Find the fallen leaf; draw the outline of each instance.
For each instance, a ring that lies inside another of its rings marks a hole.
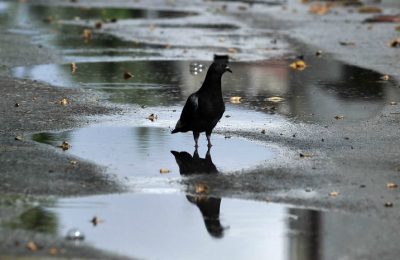
[[[318,57],[322,56],[322,51],[321,50],[317,50],[315,54],[317,57]]]
[[[149,115],[146,119],[147,119],[153,122],[156,120],[157,120],[158,116],[157,118],[157,115],[156,115],[152,113],[152,114]]]
[[[387,182],[387,186],[386,184],[387,188],[392,189],[396,188],[399,186],[397,184],[393,182],[389,182],[388,184]]]
[[[274,97],[270,97],[265,100],[276,103],[280,102],[284,100],[284,98],[276,96],[272,96]]]
[[[397,102],[392,101],[391,103],[390,101],[390,105],[397,105]]]
[[[71,146],[67,141],[63,141],[63,143],[62,144],[57,146],[58,147],[63,149],[64,151],[69,149]]]
[[[23,141],[23,137],[21,136],[16,136],[15,139],[17,141]]]
[[[389,23],[393,23],[400,22],[400,15],[378,15],[373,17],[365,19],[365,22],[380,23],[378,22]]]
[[[383,75],[381,78],[382,80],[387,81],[391,78],[390,77],[389,75]]]
[[[204,184],[200,183],[199,183],[195,185],[195,193],[199,194],[200,193],[207,193],[208,191],[208,186]]]
[[[340,120],[344,119],[344,116],[342,115],[337,115],[334,117],[336,120]]]
[[[105,222],[96,216],[94,216],[91,220],[90,222],[94,225],[92,226],[97,226],[99,224]]]
[[[71,160],[69,163],[72,165],[77,165],[78,161],[74,160]]]
[[[131,78],[135,76],[129,72],[124,72],[123,78],[126,80],[130,79]]]
[[[49,254],[53,256],[56,256],[59,252],[59,250],[57,248],[53,247],[52,246],[49,250]]]
[[[330,191],[329,196],[334,197],[336,197],[340,194],[338,192],[334,191],[332,192],[331,193]]]
[[[398,47],[400,47],[400,38],[395,39],[391,40],[388,44],[388,46],[393,48]]]
[[[77,66],[76,63],[71,63],[70,68],[71,68],[71,72],[73,73],[77,70]]]
[[[13,106],[18,107],[21,105],[19,103],[14,103],[16,104]]]
[[[384,206],[387,207],[393,207],[394,204],[391,202],[385,202]]]
[[[304,152],[306,153],[301,153],[298,155],[302,158],[310,158],[314,156],[312,153],[308,153]]]
[[[398,26],[394,29],[397,31],[400,31],[400,26]],[[399,21],[400,23],[400,18]]]
[[[59,103],[59,104],[63,105],[67,105],[70,104],[69,100],[66,98],[64,98],[60,100]]]
[[[228,52],[232,54],[233,54],[237,53],[237,49],[235,48],[228,48]]]
[[[353,42],[352,42],[338,41],[340,42],[338,43],[343,46],[354,46],[357,45]]]
[[[36,243],[32,241],[30,241],[26,244],[26,248],[31,251],[33,251],[33,252],[38,250],[38,247]]]
[[[95,28],[97,29],[101,29],[102,27],[102,23],[103,22],[99,21],[95,23]]]
[[[298,60],[294,62],[289,65],[291,68],[302,71],[303,70],[307,67],[306,63],[302,60]]]
[[[92,30],[88,29],[84,29],[82,34],[82,38],[83,37],[85,41],[88,41],[92,39]]]
[[[160,170],[160,174],[165,174],[170,173],[170,170],[169,170],[165,168],[161,168]]]
[[[261,129],[261,134],[266,134],[266,130],[264,128],[262,131]]]
[[[232,96],[234,97],[230,97],[230,101],[231,103],[236,104],[241,103],[241,99],[243,99],[239,96]]]
[[[358,9],[359,14],[360,13],[381,13],[382,11],[383,10],[379,7],[375,6],[363,6]]]
[[[310,13],[318,15],[324,15],[328,13],[329,9],[329,7],[325,4],[318,3],[310,5],[309,10]]]

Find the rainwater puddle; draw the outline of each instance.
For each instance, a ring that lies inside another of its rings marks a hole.
[[[220,135],[213,135],[212,140],[214,145],[211,150],[207,152],[206,141],[203,135],[200,141],[200,147],[196,152],[194,145],[192,134],[171,134],[169,129],[154,127],[143,127],[120,125],[106,125],[102,124],[58,133],[41,133],[32,135],[32,139],[39,142],[49,144],[55,147],[66,141],[72,146],[65,152],[96,163],[108,167],[109,171],[130,180],[134,190],[157,192],[171,191],[180,187],[168,185],[170,181],[180,180],[180,174],[184,175],[196,173],[227,173],[257,166],[272,158],[277,154],[277,150],[264,145],[238,138],[226,138]],[[166,169],[169,173],[160,173],[160,169]]]
[[[64,237],[71,228],[76,228],[85,234],[85,242],[104,250],[108,250],[123,255],[143,259],[274,259],[278,260],[301,259],[339,259],[355,248],[361,250],[365,246],[363,238],[372,230],[379,232],[380,226],[368,218],[337,213],[326,213],[312,210],[298,209],[270,203],[211,197],[174,194],[121,194],[65,199],[61,199],[53,206],[44,210],[54,218],[50,223],[53,231],[56,222],[56,233]],[[99,223],[95,226],[91,222],[92,217],[97,217]]]
[[[233,74],[225,74],[223,78],[223,94],[228,104],[231,96],[242,96],[241,104],[232,104],[239,111],[257,110],[271,115],[278,114],[292,120],[314,123],[325,123],[337,121],[334,117],[341,114],[346,118],[339,123],[359,121],[373,117],[381,110],[384,105],[400,98],[399,89],[394,82],[381,80],[382,75],[376,72],[345,64],[338,61],[321,58],[306,57],[307,69],[303,71],[295,71],[288,66],[289,61],[280,59],[261,62],[231,62]],[[15,68],[14,75],[18,77],[39,80],[60,87],[72,87],[97,89],[108,93],[111,101],[118,103],[155,107],[159,106],[170,107],[183,103],[189,94],[198,89],[202,82],[209,62],[171,61],[139,61],[101,62],[77,63],[78,69],[71,74],[70,64],[58,65],[54,64]],[[128,80],[124,80],[123,75],[126,70],[135,76]],[[197,64],[195,70],[193,64]]]

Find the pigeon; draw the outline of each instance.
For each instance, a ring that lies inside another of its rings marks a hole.
[[[222,95],[221,82],[222,75],[227,71],[231,73],[233,72],[228,66],[226,62],[216,61],[211,64],[208,70],[204,81],[200,89],[189,96],[183,108],[180,118],[177,123],[174,130],[170,133],[185,132],[192,131],[196,149],[198,146],[198,140],[201,132],[205,132],[208,142],[208,147],[212,146],[210,138],[212,131],[222,116],[225,110],[225,106]]]

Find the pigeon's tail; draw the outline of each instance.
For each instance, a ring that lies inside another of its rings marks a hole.
[[[173,134],[179,132],[181,132],[182,128],[182,124],[180,120],[178,120],[177,125],[176,123],[175,129],[173,129],[171,133]]]
[[[176,129],[172,130],[171,134],[173,134],[179,132],[179,129],[174,128]]]

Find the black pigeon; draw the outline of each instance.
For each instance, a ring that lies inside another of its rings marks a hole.
[[[232,72],[230,68],[228,67],[226,62],[216,61],[209,67],[206,77],[200,89],[189,96],[185,104],[180,117],[172,133],[192,131],[195,142],[195,147],[198,147],[198,139],[201,132],[205,132],[208,142],[208,147],[212,146],[210,139],[212,131],[222,116],[225,110],[224,102],[222,97],[221,82],[222,75],[227,71]]]

